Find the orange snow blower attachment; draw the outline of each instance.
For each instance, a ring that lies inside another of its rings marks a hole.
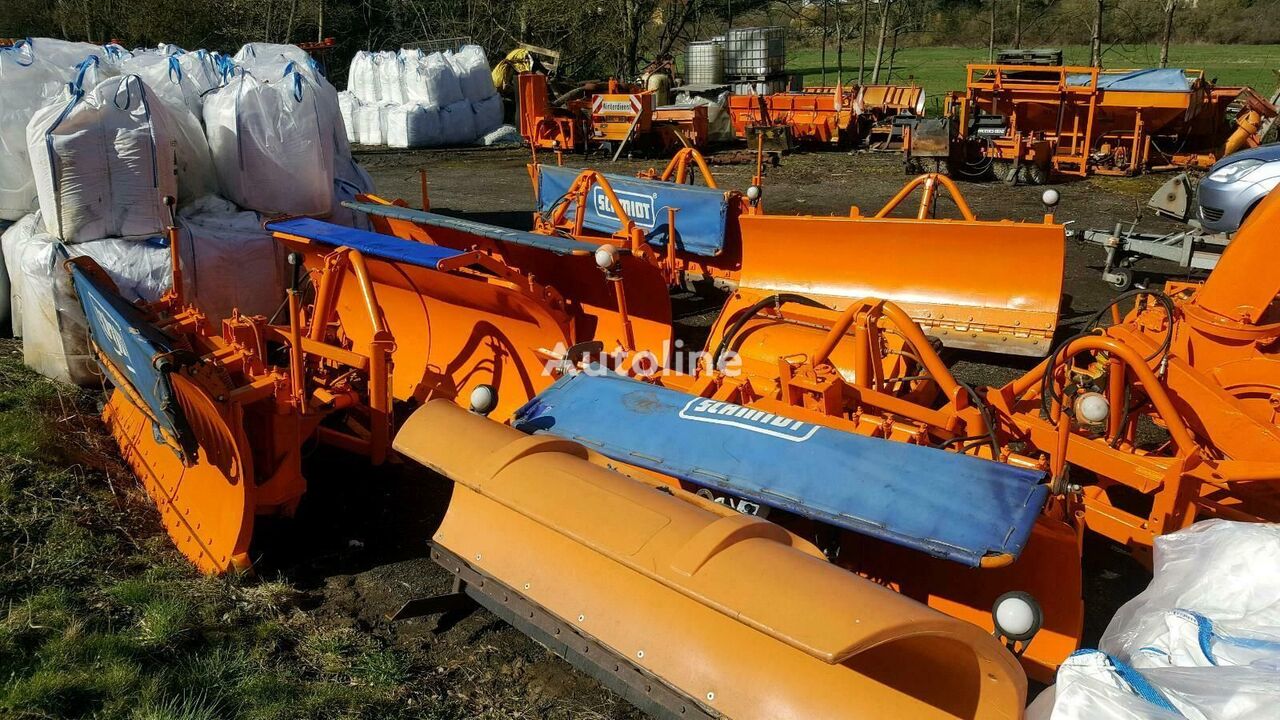
[[[866,296],[894,301],[928,332],[949,347],[1040,357],[1048,352],[1057,324],[1065,255],[1065,233],[1049,212],[1037,223],[978,220],[951,179],[932,173],[915,178],[873,216],[865,216],[854,206],[847,217],[771,215],[741,193],[717,188],[695,150],[674,159],[659,179],[633,178],[545,165],[530,166],[538,200],[538,231],[620,244],[660,265],[674,284],[686,274],[707,276],[738,287],[743,292],[803,294],[837,309]],[[935,218],[941,188],[947,190],[960,219]],[[891,215],[918,189],[921,195],[915,217],[899,218]],[[691,162],[702,171],[703,187],[665,180],[694,179]]]
[[[739,718],[894,717],[1020,717],[1026,684],[1013,657],[990,635],[829,564],[815,547],[768,521],[744,515],[681,490],[666,490],[605,468],[607,461],[576,443],[550,436],[528,435],[439,400],[420,408],[398,433],[395,448],[457,482],[449,510],[435,537],[437,559],[460,578],[467,593],[625,693],[637,706],[663,717]]]

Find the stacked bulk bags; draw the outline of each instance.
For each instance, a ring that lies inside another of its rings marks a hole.
[[[496,94],[496,90],[492,80],[491,72],[483,49],[475,45],[467,45],[460,49],[458,53],[446,56],[458,79],[463,94],[470,102],[478,102]]]
[[[475,45],[467,45],[448,58],[457,76],[465,98],[470,104],[474,114],[474,136],[483,136],[499,128],[503,123],[503,105],[492,80],[492,75],[483,49]]]
[[[107,237],[137,237],[158,233],[169,223],[169,213],[162,198],[178,196],[173,144],[176,138],[167,108],[136,75],[107,79],[90,88],[73,86],[65,103],[53,103],[37,111],[27,127],[27,143],[40,207],[48,233],[69,243]]]
[[[321,89],[297,71],[269,83],[243,71],[205,98],[204,116],[207,135],[219,184],[225,196],[240,206],[269,214],[327,214],[332,201],[335,151],[341,119],[337,98],[321,98]],[[339,140],[345,146],[345,133]]]
[[[0,117],[0,220],[18,220],[38,207],[36,187],[31,167],[26,136],[27,126],[35,112],[46,102],[46,98],[57,93],[62,81],[59,75],[51,65],[38,57],[29,43],[21,43],[15,46],[0,48]]]
[[[461,83],[453,67],[442,53],[432,53],[422,60],[420,64],[424,98],[423,103],[432,104],[442,108],[466,100]]]
[[[355,110],[360,107],[360,100],[350,91],[343,91],[338,93],[339,110],[346,134],[347,139],[349,143],[356,143],[357,139],[355,123]]]
[[[366,145],[383,145],[385,141],[385,121],[386,117],[385,106],[381,104],[366,104],[356,108],[353,112],[355,123],[355,133],[358,143]]]

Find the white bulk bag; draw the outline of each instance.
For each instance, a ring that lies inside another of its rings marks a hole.
[[[479,102],[495,94],[496,90],[492,80],[491,70],[489,66],[483,49],[476,45],[466,45],[455,54],[449,55],[448,59],[458,77],[464,96],[471,102]]]
[[[177,196],[174,149],[175,133],[168,111],[136,74],[104,81],[91,88],[76,88],[67,103],[47,105],[33,116],[26,133],[40,206],[47,231],[65,241],[76,242],[107,237],[141,237],[161,232],[169,223],[169,213],[162,199]]]
[[[499,95],[494,94],[478,102],[471,103],[475,118],[475,136],[485,136],[503,125],[503,106],[502,99]]]
[[[321,77],[317,66],[308,54],[297,45],[268,43],[247,43],[237,52],[233,59],[237,64],[252,74],[270,81],[283,76],[291,70],[297,70],[313,82],[318,82]]]
[[[379,71],[377,66],[378,56],[374,53],[359,50],[354,57],[349,68],[348,77],[348,90],[363,103],[377,103],[381,100],[380,79]]]
[[[22,324],[22,282],[24,275],[22,271],[22,254],[27,246],[33,243],[35,238],[39,238],[41,244],[52,244],[57,240],[45,232],[43,221],[37,211],[22,218],[8,228],[0,239],[0,243],[9,281],[10,326],[13,336],[21,337],[23,333]]]
[[[63,266],[68,258],[84,255],[93,258],[113,280],[127,301],[155,301],[168,289],[171,276],[168,246],[159,237],[140,241],[115,238],[88,241],[71,246],[51,240],[48,235],[34,235],[16,248],[21,278],[23,356],[25,364],[47,377],[86,386],[100,385],[100,374],[89,348],[87,323],[69,274]]]
[[[104,63],[99,55],[89,55],[73,68],[73,74],[69,82],[76,88],[93,88],[110,78],[119,77],[121,73],[118,67],[109,63]]]
[[[106,52],[102,46],[81,42],[75,42],[42,37],[28,39],[26,42],[40,59],[61,71],[64,75],[68,75],[87,57],[93,55],[106,56]]]
[[[261,218],[257,213],[241,210],[225,199],[210,195],[202,198],[183,209],[179,215],[184,265],[184,283],[188,298],[215,323],[230,316],[234,309],[242,314],[272,316],[284,298],[285,274],[282,249],[269,232],[263,229]]]
[[[323,214],[330,208],[334,171],[335,137],[340,121],[336,98],[322,98],[318,87],[296,72],[273,82],[263,82],[249,73],[239,73],[221,88],[206,95],[204,113],[207,136],[222,194],[240,206],[269,214]]]
[[[471,144],[477,137],[475,126],[475,116],[470,103],[465,99],[441,108],[440,113],[443,141],[447,145],[460,145]]]
[[[429,55],[420,63],[424,97],[418,102],[428,105],[435,105],[442,108],[465,99],[460,82],[452,66],[442,53],[437,52]]]
[[[360,99],[351,91],[343,91],[338,93],[339,109],[348,143],[358,142],[355,129],[355,110],[362,106]]]
[[[384,115],[381,105],[368,104],[362,106],[354,111],[357,142],[364,145],[383,145],[385,141],[385,134]]]
[[[400,148],[409,148],[439,146],[444,144],[443,130],[438,109],[433,106],[407,105],[388,107],[386,125],[386,144],[391,147]]]
[[[30,45],[22,43],[15,46],[0,48],[0,220],[18,220],[38,208],[37,193],[26,138],[26,128],[35,112],[47,102],[47,98],[58,93],[62,83],[60,75],[48,64],[39,59]]]
[[[140,76],[168,110],[174,133],[174,149],[178,180],[178,198],[181,204],[218,191],[216,176],[201,119],[203,102],[202,93],[216,85],[210,85],[203,63],[197,55],[188,53],[164,57],[154,54],[141,54],[122,63],[123,68]]]
[[[384,52],[380,54],[378,65],[380,97],[381,102],[399,105],[405,102],[405,90],[403,80],[405,64],[395,52]]]

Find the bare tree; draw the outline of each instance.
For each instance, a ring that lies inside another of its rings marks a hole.
[[[1095,67],[1101,67],[1102,45],[1103,20],[1104,12],[1104,0],[1096,0],[1096,8],[1094,21],[1092,29],[1091,44],[1091,65]]]
[[[997,0],[990,0],[989,29],[989,43],[988,62],[994,62],[995,56],[994,49],[995,45],[996,13]]]
[[[861,21],[859,26],[859,30],[861,47],[860,52],[858,81],[859,85],[865,83],[865,66],[867,47],[867,30],[868,10],[869,0],[862,0],[861,7]]]
[[[875,58],[872,74],[871,84],[878,84],[880,79],[880,71],[884,56],[885,45],[889,27],[889,18],[890,10],[893,0],[878,0],[880,7],[880,21]]]
[[[1174,26],[1174,17],[1176,6],[1176,0],[1166,0],[1164,27],[1163,37],[1159,61],[1160,67],[1164,68],[1168,66],[1169,56],[1169,52]]]
[[[1014,24],[1013,49],[1020,49],[1022,41],[1022,14],[1023,0],[1015,0],[1015,11]]]

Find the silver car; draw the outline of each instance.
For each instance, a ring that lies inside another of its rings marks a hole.
[[[1234,233],[1258,203],[1280,183],[1280,143],[1272,143],[1232,154],[1214,164],[1208,173],[1199,183],[1197,192],[1198,218],[1205,229],[1213,232]]]

